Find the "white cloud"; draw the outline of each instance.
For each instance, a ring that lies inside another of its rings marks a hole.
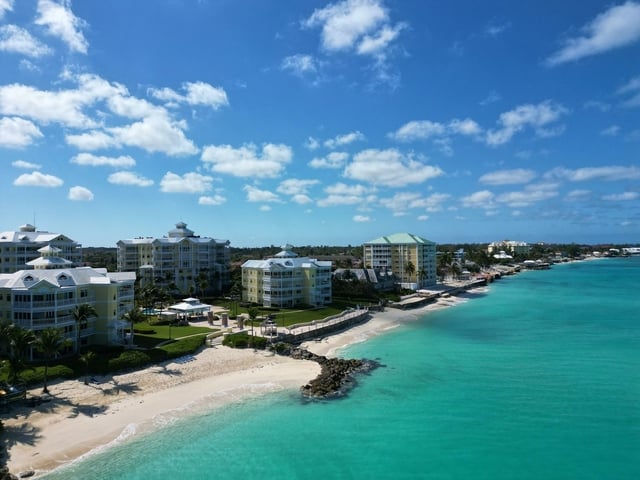
[[[612,181],[640,179],[640,167],[630,166],[632,167],[616,166],[605,166],[603,167],[588,167],[572,170],[560,167],[555,168],[545,174],[545,178],[559,178],[568,180],[574,182],[596,180]]]
[[[280,203],[281,199],[277,195],[272,192],[266,190],[262,190],[250,185],[245,185],[243,189],[247,194],[247,201],[252,202],[276,202]]]
[[[488,173],[483,175],[479,178],[479,182],[483,184],[492,185],[522,184],[527,183],[534,179],[536,175],[535,171],[524,169],[515,169],[511,170],[502,170]]]
[[[640,195],[638,192],[627,191],[623,193],[617,194],[612,194],[603,196],[602,199],[606,201],[628,201],[638,199]]]
[[[373,149],[367,149],[355,155],[352,162],[345,167],[344,176],[355,180],[364,181],[376,185],[383,185],[393,187],[399,187],[410,184],[422,183],[427,180],[443,175],[445,173],[438,167],[428,165],[414,159],[412,155],[405,155],[394,149],[381,150]]]
[[[357,48],[357,53],[363,55],[375,55],[386,50],[389,45],[398,37],[400,33],[407,25],[404,23],[399,23],[394,26],[386,25],[372,35],[365,35],[362,39]]]
[[[165,174],[160,183],[160,191],[167,193],[178,193],[201,194],[211,190],[213,178],[208,176],[202,175],[198,173],[192,172],[187,173],[182,176],[173,173],[169,171]]]
[[[313,186],[318,184],[320,182],[318,180],[308,179],[288,179],[281,182],[277,189],[278,192],[286,195],[290,195],[307,194],[309,189]]]
[[[565,199],[568,201],[579,201],[588,199],[591,195],[591,190],[577,189],[571,191],[566,194]]]
[[[618,89],[617,94],[622,95],[631,94],[631,97],[623,102],[623,106],[628,107],[640,107],[640,76],[633,78],[620,88]]]
[[[419,209],[426,210],[430,212],[436,212],[442,210],[442,203],[449,199],[451,195],[435,193],[427,197],[423,197],[421,194],[413,192],[399,192],[390,198],[381,198],[379,203],[383,206],[393,211],[396,216],[405,214],[409,209]]]
[[[296,54],[291,56],[286,57],[282,60],[280,68],[285,71],[289,71],[298,76],[303,76],[307,74],[313,74],[317,73],[319,67],[319,63],[312,55],[304,54]]]
[[[324,146],[330,149],[333,149],[337,147],[347,145],[357,141],[363,141],[366,137],[359,131],[355,131],[345,134],[341,135],[337,135],[335,138],[329,139],[324,142]]]
[[[566,40],[562,48],[550,56],[546,61],[547,65],[552,66],[574,61],[611,50],[633,44],[640,39],[640,4],[632,1],[628,1],[621,5],[613,6],[599,15],[591,22],[582,28],[584,35]]]
[[[12,11],[14,2],[14,0],[0,0],[0,20],[2,19],[6,11]]]
[[[370,222],[371,220],[369,216],[360,215],[356,215],[354,216],[353,217],[353,221],[357,223],[363,223]]]
[[[238,177],[266,177],[271,178],[279,176],[285,169],[286,164],[290,163],[293,156],[293,151],[289,146],[282,144],[263,144],[260,154],[255,144],[250,143],[234,149],[231,145],[211,145],[204,147],[202,154],[202,161],[208,164],[209,168],[215,172],[228,174]]]
[[[483,132],[482,131],[481,127],[472,119],[467,118],[463,120],[457,119],[453,119],[448,125],[448,130],[453,133],[470,136],[476,136]]]
[[[74,201],[92,201],[94,198],[94,194],[88,189],[84,187],[80,186],[74,186],[69,189],[68,195],[68,199]]]
[[[349,157],[349,155],[345,152],[331,152],[323,157],[318,157],[314,158],[307,164],[313,168],[326,168],[335,169],[342,168]]]
[[[167,115],[154,115],[147,117],[142,120],[124,127],[116,127],[108,128],[107,131],[112,134],[115,140],[119,144],[141,148],[149,152],[161,152],[171,156],[181,156],[192,155],[198,153],[198,149],[191,140],[186,137],[183,130],[185,127],[184,123],[171,120]]]
[[[484,209],[494,208],[494,201],[495,195],[491,192],[487,190],[482,190],[474,193],[468,196],[463,197],[461,200],[462,206],[470,208],[486,208]]]
[[[115,147],[119,146],[117,141],[111,136],[101,131],[94,130],[90,132],[79,134],[69,134],[65,136],[65,139],[68,144],[82,150],[90,150],[90,151]]]
[[[264,212],[268,212],[272,210],[271,206],[267,205],[263,205],[259,207],[259,210]]]
[[[148,90],[149,94],[155,98],[168,103],[169,105],[174,106],[181,103],[185,103],[192,106],[208,106],[215,110],[230,105],[226,91],[220,87],[215,87],[205,82],[198,81],[196,82],[184,82],[181,87],[185,94],[181,94],[172,89],[166,87],[161,89],[152,88]]]
[[[491,91],[487,96],[479,102],[479,105],[484,106],[500,101],[502,98],[500,94],[494,91]]]
[[[423,139],[427,139],[431,137],[444,135],[446,131],[445,125],[427,120],[423,120],[419,121],[411,121],[403,125],[397,130],[394,132],[389,134],[389,137],[399,141],[410,141]]]
[[[511,208],[516,208],[529,206],[537,202],[549,199],[558,196],[555,184],[540,184],[538,185],[528,185],[523,191],[510,192],[499,195],[496,199],[497,202],[508,204]]]
[[[227,200],[226,198],[221,195],[217,194],[213,196],[201,196],[198,201],[199,205],[218,206],[224,204]]]
[[[147,187],[153,185],[154,181],[149,179],[130,171],[121,171],[112,173],[108,177],[108,182],[113,184],[143,187]]]
[[[509,22],[501,24],[497,24],[493,22],[485,27],[485,34],[491,37],[496,37],[502,33],[509,28],[510,28],[511,24]]]
[[[13,162],[12,161],[12,166],[16,168],[35,170],[39,170],[42,166],[41,165],[21,160],[17,160]]]
[[[375,0],[347,0],[332,4],[320,9],[316,9],[310,17],[304,23],[304,27],[322,27],[322,44],[324,49],[328,51],[338,51],[351,50],[368,34],[376,34],[379,30],[388,20],[388,14],[381,1]]]
[[[317,205],[321,207],[326,207],[342,205],[354,205],[364,203],[366,202],[373,203],[376,199],[372,189],[359,185],[347,185],[340,182],[325,188],[326,197],[318,201]]]
[[[5,25],[0,27],[0,51],[17,53],[34,58],[38,58],[52,53],[52,50],[46,45],[36,39],[26,30],[15,25]]]
[[[318,140],[312,137],[308,137],[304,144],[305,148],[312,150],[319,148],[320,144]]]
[[[131,119],[141,119],[155,114],[160,115],[165,114],[165,110],[161,107],[152,104],[146,100],[130,96],[123,92],[124,94],[114,95],[108,99],[108,105],[111,111],[117,115]]]
[[[620,131],[620,127],[617,125],[611,125],[600,132],[601,135],[608,136],[616,136],[618,135]]]
[[[430,218],[429,217],[428,215],[421,215],[417,217],[417,220],[420,221],[426,221]]]
[[[87,54],[88,44],[81,30],[87,25],[85,21],[75,16],[71,10],[70,5],[70,1],[65,1],[62,5],[50,0],[39,0],[37,10],[39,12],[34,24],[46,27],[48,34],[59,38],[66,43],[71,50],[80,53]]]
[[[538,135],[543,136],[550,134],[550,130],[545,130],[549,124],[557,121],[569,111],[561,105],[553,103],[549,101],[545,101],[536,105],[530,104],[521,105],[510,111],[502,113],[499,118],[498,123],[501,127],[497,130],[491,130],[487,132],[486,143],[491,146],[497,146],[508,142],[517,133],[528,127],[533,127]]]
[[[81,153],[71,158],[71,163],[86,166],[108,166],[120,168],[126,168],[135,166],[136,162],[132,157],[128,156],[111,157],[99,156],[87,153]]]
[[[23,174],[13,181],[14,186],[28,186],[45,187],[52,188],[59,187],[63,185],[63,180],[54,176],[36,171],[29,174]]]
[[[22,148],[32,144],[35,138],[42,138],[43,135],[37,126],[30,121],[15,117],[4,117],[0,119],[0,146],[8,148]]]

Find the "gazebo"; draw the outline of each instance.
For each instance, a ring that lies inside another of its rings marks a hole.
[[[174,312],[181,318],[187,319],[195,316],[198,317],[204,316],[205,313],[210,311],[211,305],[202,303],[196,298],[191,297],[185,299],[181,302],[168,307],[168,311]]]

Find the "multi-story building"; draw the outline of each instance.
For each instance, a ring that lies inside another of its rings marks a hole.
[[[10,273],[29,268],[28,262],[34,260],[40,256],[38,250],[46,245],[50,245],[59,249],[61,257],[71,261],[73,266],[78,266],[82,264],[82,256],[81,245],[63,234],[39,231],[32,225],[26,224],[19,227],[19,231],[10,231],[0,232],[0,273]]]
[[[184,222],[178,222],[176,228],[168,231],[168,236],[160,238],[142,237],[117,241],[117,271],[135,271],[140,279],[140,285],[155,284],[186,294],[200,294],[207,291],[220,292],[229,285],[230,256],[229,241],[197,236]]]
[[[298,305],[323,306],[332,302],[331,270],[332,261],[322,261],[306,257],[300,257],[292,250],[292,245],[285,245],[282,251],[271,258],[260,260],[248,260],[242,266],[242,295],[243,301],[269,307],[292,307]]]
[[[436,244],[424,238],[408,233],[399,233],[372,240],[363,244],[363,261],[366,268],[370,268],[390,271],[398,278],[400,287],[415,290],[421,288],[435,285],[437,280],[436,273]]]
[[[72,262],[60,257],[60,249],[52,246],[45,246],[38,251],[42,256],[27,263],[30,268],[11,273],[0,274],[0,322],[9,323],[37,332],[50,327],[60,329],[69,340],[69,351],[77,351],[79,346],[96,345],[120,345],[125,343],[128,323],[123,320],[124,315],[134,308],[134,293],[135,273],[131,272],[120,273],[110,272],[103,268],[73,267]],[[73,314],[79,306],[87,304],[93,307],[97,315],[80,324],[76,324]]]
[[[501,251],[513,255],[527,255],[530,253],[531,247],[528,243],[520,241],[503,240],[499,242],[493,242],[488,245],[487,250],[489,255],[495,254],[499,254]]]

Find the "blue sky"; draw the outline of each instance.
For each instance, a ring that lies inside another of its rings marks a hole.
[[[640,233],[640,1],[462,1],[346,0],[342,1],[136,0],[83,1],[47,0],[0,0],[0,231],[35,222],[39,229],[64,233],[87,246],[114,246],[118,239],[164,235],[180,220],[200,235],[229,240],[233,246],[294,245],[357,245],[385,234],[408,231],[440,243],[487,242],[505,239],[528,241],[638,244]]]

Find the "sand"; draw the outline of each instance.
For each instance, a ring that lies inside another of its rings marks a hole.
[[[134,372],[106,377],[94,377],[95,381],[86,386],[82,379],[55,383],[50,386],[51,401],[35,407],[15,407],[0,416],[4,422],[9,452],[8,467],[13,474],[33,470],[38,474],[49,471],[98,449],[153,426],[160,417],[187,415],[199,408],[223,408],[231,403],[285,389],[297,389],[318,375],[321,367],[315,362],[296,360],[262,351],[236,350],[221,346],[205,349],[195,355]],[[419,318],[427,311],[454,305],[474,294],[466,294],[460,297],[450,297],[416,310],[388,310],[373,314],[368,322],[318,341],[310,341],[303,345],[319,355],[334,356],[347,346],[387,332],[404,322]],[[34,396],[42,393],[39,387],[31,391]]]

